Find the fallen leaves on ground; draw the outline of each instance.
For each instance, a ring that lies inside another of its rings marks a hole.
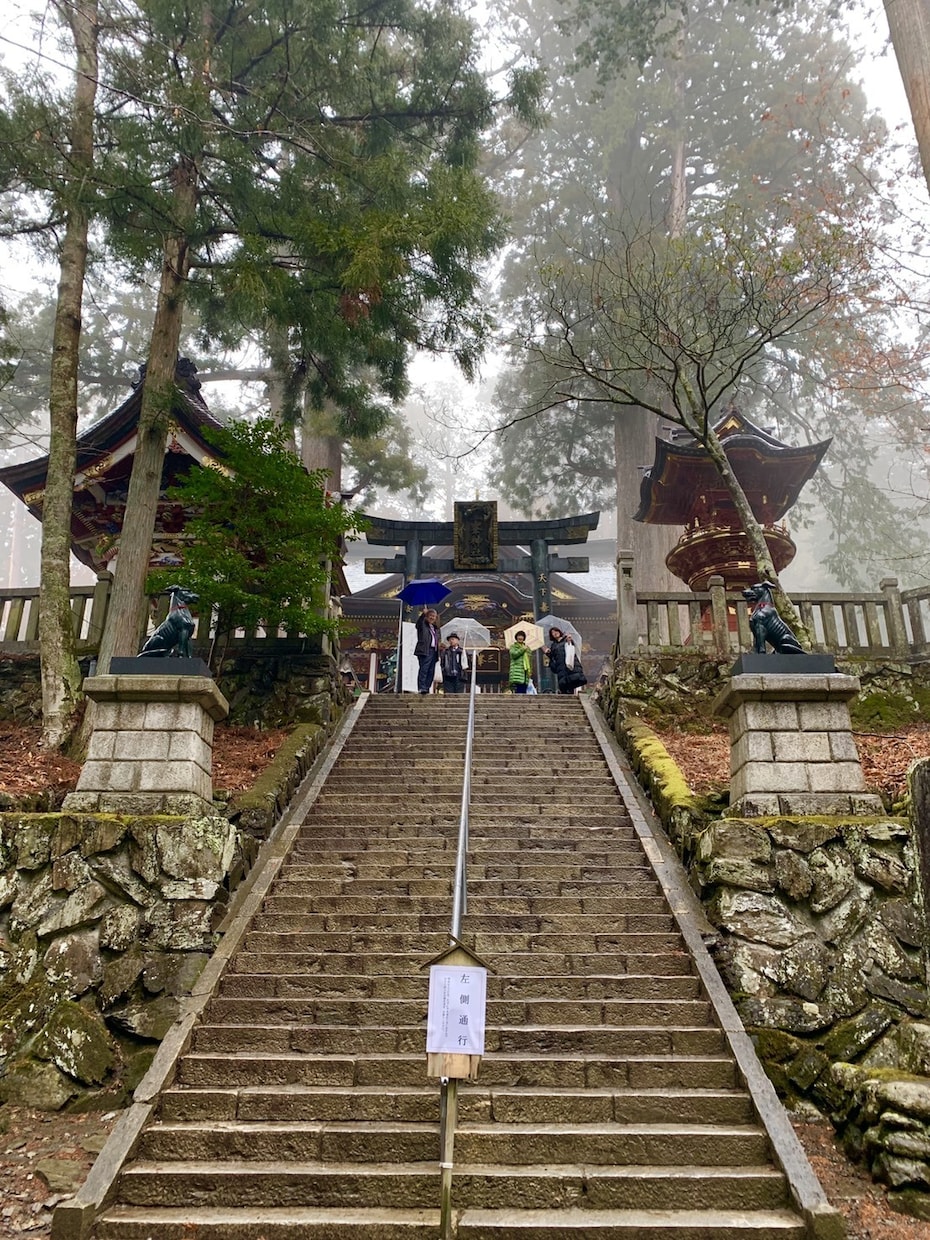
[[[22,726],[11,723],[0,722],[0,791],[19,796],[48,791],[64,794],[75,786],[80,772],[80,765],[56,751],[44,749],[42,745],[41,729],[37,726]]]
[[[230,792],[240,792],[248,789],[276,755],[278,750],[288,736],[287,729],[260,730],[244,726],[228,725],[215,728],[213,763],[213,780],[215,788]]]
[[[849,1240],[930,1240],[930,1224],[901,1214],[891,1209],[883,1187],[874,1183],[863,1165],[851,1163],[845,1156],[837,1140],[832,1126],[827,1121],[797,1120],[793,1125],[829,1201],[844,1215]]]
[[[907,769],[915,759],[930,755],[930,723],[918,723],[891,734],[853,732],[853,736],[861,759],[866,788],[882,795],[888,805],[900,801],[905,794]],[[703,794],[721,790],[728,785],[730,770],[730,748],[726,729],[722,724],[709,734],[699,735],[657,730],[664,745],[681,770],[692,792]]]
[[[76,786],[81,766],[58,752],[43,748],[40,727],[0,722],[0,791],[19,797],[50,790],[58,799]],[[285,729],[260,730],[250,727],[220,724],[215,728],[213,761],[214,787],[227,792],[239,792],[249,788],[274,757],[289,732]]]

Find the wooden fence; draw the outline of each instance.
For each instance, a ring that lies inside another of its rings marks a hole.
[[[711,578],[707,592],[684,591],[679,593],[636,591],[631,557],[624,552],[618,557],[619,649],[622,654],[653,654],[666,651],[700,649],[725,659],[752,648],[746,603],[739,592],[726,592],[722,578]],[[876,592],[845,593],[823,592],[791,592],[791,598],[814,641],[814,649],[848,657],[896,660],[930,656],[930,586],[900,592],[896,578],[885,578]]]
[[[622,552],[618,558],[618,587],[619,651],[628,655],[699,649],[725,659],[751,648],[747,607],[739,592],[726,592],[721,578],[712,578],[707,592],[664,592],[636,591],[631,557]],[[856,593],[800,592],[790,596],[814,639],[815,648],[846,657],[901,659],[930,656],[930,586],[900,592],[895,578],[885,578],[876,592]],[[0,653],[34,653],[38,651],[38,587],[21,589],[0,589]],[[109,600],[110,580],[106,575],[93,586],[71,587],[71,607],[79,653],[91,655],[97,651]],[[279,654],[318,647],[321,640],[260,627],[252,631],[239,630],[229,638],[228,652]]]
[[[39,601],[39,587],[0,590],[0,654],[38,653]],[[330,641],[325,635],[306,636],[288,634],[284,629],[270,629],[260,626],[251,631],[239,629],[229,636],[219,639],[223,652],[231,655],[242,651],[279,656],[307,652],[330,651]],[[72,616],[79,655],[92,656],[97,652],[109,602],[111,579],[107,573],[93,586],[73,586],[70,591]],[[152,617],[154,622],[162,619],[167,609],[167,600],[159,600],[159,607]],[[195,619],[194,644],[198,642],[205,617]],[[213,634],[204,634],[200,646],[209,646]]]

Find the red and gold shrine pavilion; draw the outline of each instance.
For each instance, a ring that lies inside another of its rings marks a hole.
[[[717,469],[704,447],[696,442],[669,441],[657,438],[655,462],[642,479],[640,507],[633,519],[643,523],[684,526],[683,534],[666,558],[667,568],[695,591],[706,590],[711,576],[721,575],[728,590],[744,589],[759,578],[748,540],[732,500]],[[730,408],[714,429],[766,538],[776,570],[780,573],[795,557],[796,547],[781,519],[798,500],[801,489],[815,473],[832,440],[800,447],[786,445],[745,418],[736,408]]]
[[[72,550],[77,559],[98,573],[110,566],[117,554],[137,438],[144,375],[141,370],[129,396],[113,411],[81,433],[77,439],[77,457],[71,527]],[[186,359],[179,359],[176,375],[176,394],[165,432],[165,455],[150,567],[179,565],[183,561],[184,529],[189,515],[180,504],[166,498],[166,491],[179,482],[195,462],[223,469],[216,449],[207,441],[206,432],[220,426],[203,401],[194,364]],[[49,457],[44,457],[0,469],[0,483],[17,495],[37,519],[41,521]]]

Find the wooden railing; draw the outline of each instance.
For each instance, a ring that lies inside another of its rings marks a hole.
[[[39,587],[0,590],[0,654],[38,653]],[[93,656],[98,650],[108,607],[112,578],[104,573],[93,586],[71,586],[71,608],[78,653]],[[227,638],[221,636],[219,643],[223,653],[232,655],[244,651],[278,655],[320,651],[330,653],[332,644],[328,637],[289,634],[284,630],[258,626],[252,630],[238,629]],[[212,643],[213,633],[202,633],[202,625],[209,617],[195,617],[195,631],[192,640],[199,653],[207,654]],[[167,600],[162,599],[152,617],[153,623],[163,619],[167,608]],[[338,609],[338,602],[334,600],[332,605]]]
[[[631,559],[623,552],[618,558],[619,651],[625,654],[653,654],[676,650],[700,650],[726,659],[752,647],[747,608],[739,592],[726,592],[721,578],[712,578],[707,592],[656,592],[635,590]],[[901,659],[930,656],[930,586],[900,592],[895,578],[882,579],[878,591],[854,593],[793,592],[791,598],[814,639],[814,648],[847,657]],[[0,653],[34,653],[38,651],[38,587],[0,590]],[[94,654],[98,648],[110,594],[110,579],[107,574],[94,585],[71,587],[71,609],[79,654]],[[246,650],[278,654],[320,648],[320,640],[259,627],[252,631],[237,630],[226,647],[230,654]],[[202,649],[210,643],[195,632],[194,642]],[[329,641],[323,638],[323,651],[329,651]]]
[[[679,593],[637,591],[633,580],[632,559],[622,552],[618,559],[619,615],[619,651],[624,654],[654,654],[662,651],[696,649],[725,658],[752,648],[747,606],[740,593],[725,591],[722,578],[711,578],[707,592],[684,591]],[[848,657],[900,659],[930,655],[930,586],[901,592],[895,578],[882,579],[878,591],[854,593],[816,592],[791,592],[791,598],[809,632],[813,635],[814,649]]]
[[[38,652],[39,607],[39,587],[17,589],[0,588],[0,653],[25,653]],[[110,579],[102,578],[94,586],[72,586],[70,592],[72,618],[79,653],[94,653],[98,648],[109,598]]]

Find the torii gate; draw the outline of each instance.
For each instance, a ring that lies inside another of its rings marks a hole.
[[[369,526],[365,535],[371,545],[404,547],[404,551],[390,558],[366,558],[364,562],[366,574],[403,573],[405,584],[414,578],[459,572],[529,573],[532,577],[535,616],[552,613],[550,573],[584,573],[590,569],[587,556],[564,557],[549,552],[549,545],[582,544],[598,525],[600,512],[543,520],[497,521],[497,501],[455,501],[453,521],[397,520],[363,515]],[[425,556],[423,552],[428,546],[453,546],[454,556],[451,560]],[[500,547],[530,546],[530,554],[500,559]]]

